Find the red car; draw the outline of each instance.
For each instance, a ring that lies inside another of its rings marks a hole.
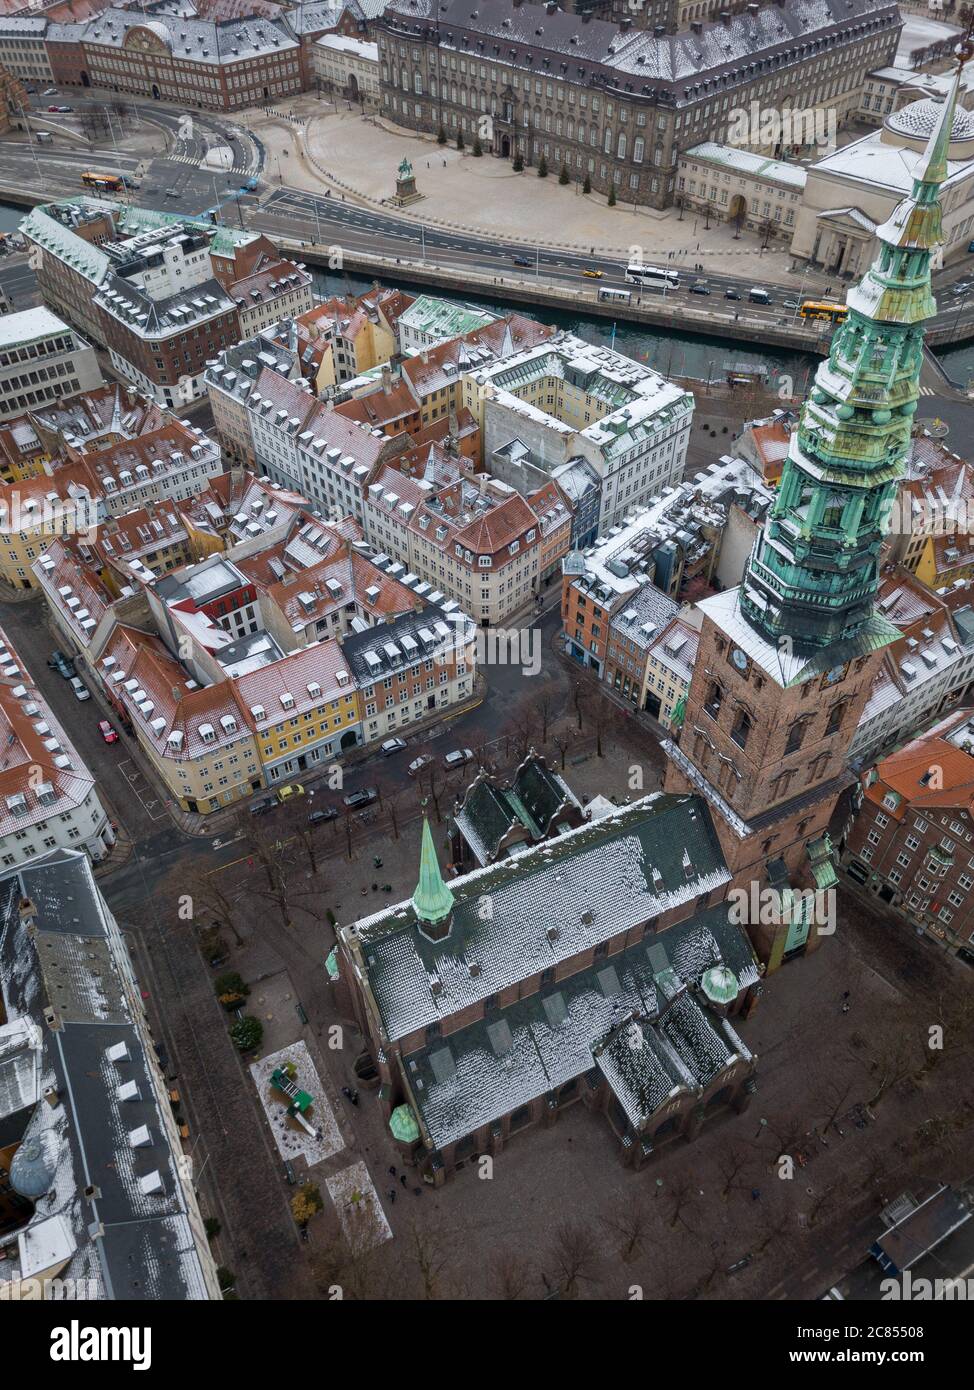
[[[49,105],[47,109],[48,113],[56,113],[60,111],[60,107],[57,105]]]
[[[104,741],[110,745],[118,741],[118,734],[110,723],[105,720],[101,720],[98,725],[99,730]]]

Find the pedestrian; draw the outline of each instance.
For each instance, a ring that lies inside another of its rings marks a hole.
[[[388,1195],[389,1200],[390,1204],[394,1204],[396,1199],[396,1193],[395,1189],[390,1189]]]
[[[407,1187],[407,1177],[404,1173],[400,1178],[401,1183],[403,1187]]]
[[[842,1000],[846,1000],[850,998],[850,990],[845,990],[842,995]]]
[[[396,1177],[397,1175],[397,1170],[395,1166],[390,1166],[388,1171],[391,1176]]]
[[[847,1001],[842,1004],[842,1012],[845,1013],[849,1012],[850,1008],[850,1003]]]
[[[751,1190],[751,1194],[752,1200],[759,1200],[761,1196],[760,1189],[755,1188]]]

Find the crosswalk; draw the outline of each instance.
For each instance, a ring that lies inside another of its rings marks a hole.
[[[919,388],[919,394],[922,396],[933,396],[937,394],[934,388],[921,385]]]
[[[217,170],[206,168],[205,172],[224,174],[233,174],[243,176],[250,176],[251,172],[249,162],[242,165],[235,162],[230,168]],[[200,169],[204,168],[199,158],[191,155],[174,154],[167,157],[169,162],[189,165]]]

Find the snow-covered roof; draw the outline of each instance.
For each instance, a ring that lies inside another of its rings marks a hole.
[[[360,944],[370,988],[378,1006],[387,1035],[392,1041],[440,1020],[680,905],[700,898],[730,880],[707,809],[698,797],[654,794],[595,823],[583,825],[516,855],[451,881],[455,905],[450,933],[444,940],[431,941],[421,931],[410,899],[341,930]]]
[[[783,161],[768,158],[734,146],[708,141],[687,149],[681,156],[681,160],[696,160],[735,170],[743,174],[799,190],[805,187],[807,172],[804,167]]]
[[[22,1066],[37,1068],[36,1088],[0,1086],[0,1115],[4,1130],[32,1160],[24,1166],[35,1193],[41,1184],[43,1197],[19,1234],[17,1250],[4,1266],[4,1279],[15,1281],[61,1264],[61,1278],[92,1281],[90,1296],[117,1299],[188,1300],[217,1296],[213,1262],[194,1234],[201,1221],[190,1186],[182,1176],[182,1161],[164,1082],[143,1022],[129,1004],[134,973],[121,934],[96,885],[85,854],[59,850],[0,883],[0,985],[8,1022],[0,1031],[0,1067],[16,1042]]]

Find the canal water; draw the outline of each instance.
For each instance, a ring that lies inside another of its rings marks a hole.
[[[687,377],[702,381],[724,381],[728,374],[754,370],[771,378],[789,377],[794,383],[794,394],[804,395],[810,373],[819,359],[808,354],[744,343],[738,349],[721,339],[675,332],[548,310],[534,311],[522,306],[513,306],[528,317],[542,318],[591,342],[616,347],[620,352],[644,362],[667,376]],[[323,295],[358,294],[369,288],[373,281],[360,275],[314,272],[318,292]],[[974,343],[943,351],[938,354],[949,374],[960,383],[974,377]],[[15,231],[26,211],[0,202],[0,233]],[[468,301],[502,313],[512,306],[482,298],[472,298]],[[428,286],[413,285],[397,276],[396,283],[415,293],[434,293]],[[449,298],[458,298],[454,292],[443,291]]]

